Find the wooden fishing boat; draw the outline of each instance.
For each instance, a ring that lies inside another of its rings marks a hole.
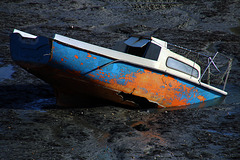
[[[12,58],[17,64],[26,70],[47,82],[54,88],[56,95],[57,105],[65,106],[80,105],[83,100],[87,99],[92,101],[96,98],[100,98],[131,106],[152,107],[183,107],[193,105],[200,107],[204,106],[215,105],[221,102],[228,93],[224,90],[217,88],[202,82],[201,68],[197,63],[187,58],[168,49],[168,43],[153,37],[148,37],[132,36],[123,43],[117,46],[118,50],[109,49],[73,39],[57,34],[52,38],[32,35],[15,29],[10,37],[10,47]],[[209,65],[214,62],[212,60]],[[230,68],[227,73],[229,74]]]

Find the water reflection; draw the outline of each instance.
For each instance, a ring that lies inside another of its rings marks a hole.
[[[209,129],[207,130],[206,131],[206,132],[218,134],[226,136],[239,136],[239,135],[235,133],[225,132],[220,132],[215,130]]]
[[[2,60],[4,59],[2,58],[0,58],[0,65],[4,64],[3,63]]]
[[[5,66],[0,68],[0,82],[6,79],[11,79],[11,77],[14,72],[13,66],[9,64],[10,65]]]
[[[48,106],[55,105],[56,99],[54,98],[47,98],[45,99],[38,99],[33,101],[29,103],[24,104],[23,108],[27,110],[35,110],[43,112],[45,112],[45,109],[44,111],[43,107]]]
[[[224,101],[224,104],[240,104],[240,87],[232,84],[228,84],[226,89],[228,93],[228,95]]]

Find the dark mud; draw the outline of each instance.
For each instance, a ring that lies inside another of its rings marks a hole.
[[[45,0],[41,1],[33,0],[1,0],[0,5],[0,112],[0,159],[113,159],[240,159],[240,153],[240,108],[240,70],[240,43],[239,26],[240,4],[237,0],[223,1],[191,1],[165,0],[149,0],[145,1],[137,0]],[[51,36],[56,33],[106,47],[112,47],[114,43],[126,38],[131,34],[139,34],[152,35],[158,38],[198,51],[218,50],[234,58],[231,75],[229,80],[230,84],[227,88],[229,95],[223,105],[206,108],[176,110],[168,111],[152,109],[132,109],[102,101],[73,108],[62,108],[55,105],[54,93],[50,86],[17,66],[11,60],[9,48],[9,34],[15,28],[37,35]]]

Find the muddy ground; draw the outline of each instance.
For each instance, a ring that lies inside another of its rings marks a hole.
[[[67,0],[0,0],[0,156],[0,160],[21,159],[101,159],[105,160],[128,159],[240,159],[240,84],[239,80],[240,76],[240,3],[236,0],[200,0],[196,1],[164,0]],[[52,87],[15,65],[10,56],[9,45],[9,35],[15,28],[37,35],[51,36],[56,33],[106,47],[112,47],[114,43],[123,39],[134,33],[154,36],[174,44],[180,45],[197,51],[216,50],[234,58],[231,75],[227,89],[229,95],[222,105],[205,108],[199,108],[178,110],[134,109],[103,101],[71,108],[56,107]]]

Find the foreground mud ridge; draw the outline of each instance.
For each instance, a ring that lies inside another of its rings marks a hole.
[[[240,125],[240,85],[239,81],[240,77],[240,42],[239,25],[240,5],[237,0],[225,1],[201,1],[151,0],[147,1],[135,0],[73,0],[69,1],[53,0],[34,1],[30,0],[1,0],[0,5],[0,112],[0,159],[6,160],[13,159],[124,159],[239,159]],[[9,35],[14,28],[37,35],[50,37],[56,33],[105,47],[113,47],[115,42],[125,39],[131,34],[138,34],[151,35],[157,38],[200,52],[214,52],[219,51],[228,56],[233,57],[233,65],[227,89],[229,95],[223,105],[206,108],[175,110],[143,109],[134,109],[102,101],[82,105],[71,108],[63,108],[55,105],[54,92],[50,86],[29,73],[20,68],[11,60],[9,44]]]
[[[92,108],[75,108],[69,109],[49,108],[41,109],[41,111],[24,109],[15,109],[17,110],[3,108],[1,114],[1,137],[0,141],[2,154],[1,159],[12,159],[16,158],[23,159],[160,159],[164,158],[183,159],[237,159],[239,156],[238,148],[239,136],[239,112],[232,113],[228,111],[238,108],[235,106],[228,107],[223,105],[219,107],[201,109],[159,112],[147,110],[132,110],[114,106],[109,106],[105,105]]]

